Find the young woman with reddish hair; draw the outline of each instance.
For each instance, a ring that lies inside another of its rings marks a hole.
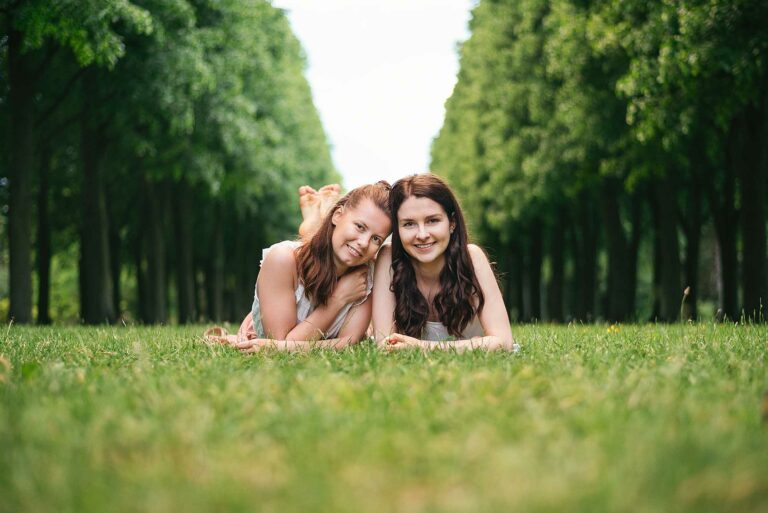
[[[373,280],[373,260],[391,229],[388,200],[390,187],[385,181],[356,188],[338,200],[338,185],[315,190],[305,186],[299,190],[301,207],[304,220],[300,229],[301,240],[280,242],[265,250],[256,286],[252,311],[243,322],[237,336],[219,332],[206,334],[207,339],[231,344],[244,352],[254,352],[266,347],[282,350],[304,350],[316,347],[339,349],[358,342],[365,335],[370,323],[372,301],[370,297]]]
[[[511,331],[509,317],[495,275],[483,250],[469,241],[465,221],[456,197],[446,183],[434,174],[424,174],[403,178],[395,183],[390,194],[390,207],[393,227],[392,244],[383,248],[376,261],[373,298],[373,328],[377,343],[388,349],[403,349],[410,348],[463,350],[479,348],[489,350],[517,350]]]

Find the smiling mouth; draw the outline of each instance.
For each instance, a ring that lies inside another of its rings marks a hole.
[[[348,248],[353,255],[357,257],[362,257],[362,253],[351,246],[349,245],[347,245]]]
[[[422,244],[414,244],[414,246],[418,249],[422,249],[422,250],[431,248],[435,243],[433,241],[432,243]]]

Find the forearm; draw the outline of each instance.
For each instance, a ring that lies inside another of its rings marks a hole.
[[[493,351],[494,350],[514,350],[515,346],[514,341],[506,341],[496,336],[484,336],[482,337],[473,337],[470,339],[465,339],[450,341],[451,340],[438,342],[432,341],[422,341],[422,347],[431,350],[449,350],[461,352],[478,349]]]
[[[341,338],[320,340],[269,340],[265,342],[262,349],[289,352],[306,352],[317,349],[340,350],[355,344],[351,337],[345,337]]]
[[[337,302],[329,301],[328,305],[324,305],[317,308],[305,319],[301,321],[288,332],[283,339],[286,341],[308,341],[321,339],[325,338],[325,334],[330,328],[344,305]]]

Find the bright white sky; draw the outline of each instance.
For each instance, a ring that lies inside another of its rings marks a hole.
[[[468,23],[475,0],[273,0],[273,5],[286,9],[294,32],[300,40],[308,58],[307,76],[325,129],[331,141],[334,164],[344,178],[344,185],[347,189],[382,179],[392,182],[403,176],[428,170],[431,141],[442,126],[445,100],[451,95],[458,70],[457,43],[469,38]]]

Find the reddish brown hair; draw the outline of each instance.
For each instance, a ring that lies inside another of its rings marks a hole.
[[[484,304],[484,295],[477,279],[468,249],[469,238],[465,221],[457,199],[447,184],[434,174],[422,174],[404,178],[394,183],[390,196],[390,206],[393,218],[392,251],[392,263],[393,277],[391,288],[396,300],[395,322],[399,332],[420,339],[428,318],[429,308],[427,300],[417,287],[415,270],[409,256],[404,249],[397,228],[397,213],[403,202],[410,197],[427,198],[440,204],[455,227],[444,254],[445,263],[439,277],[441,289],[434,298],[435,308],[441,322],[452,336],[459,337],[468,324],[482,311]]]
[[[300,246],[296,251],[297,259],[298,276],[305,289],[305,293],[313,305],[325,305],[329,298],[336,284],[337,279],[333,256],[332,237],[334,229],[332,218],[334,212],[343,207],[354,208],[364,199],[368,199],[386,215],[391,218],[389,199],[391,187],[386,181],[380,181],[374,184],[357,187],[342,197],[326,215],[320,227],[310,240]]]

